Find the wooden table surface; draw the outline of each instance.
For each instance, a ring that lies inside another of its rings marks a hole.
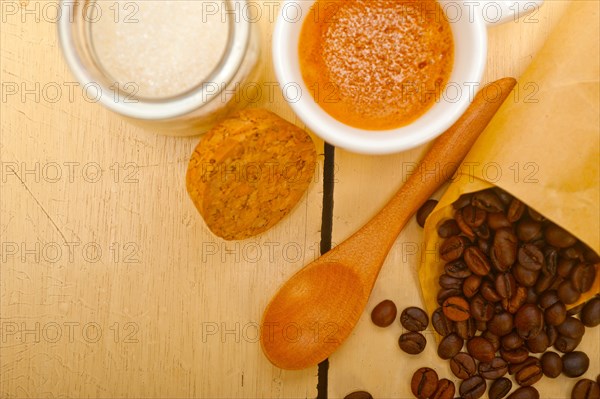
[[[198,138],[165,137],[127,123],[98,104],[87,101],[60,54],[54,20],[56,1],[3,1],[0,36],[2,85],[0,155],[2,163],[0,199],[0,398],[48,397],[99,398],[312,398],[317,396],[317,368],[286,372],[271,365],[262,354],[258,340],[258,324],[265,305],[279,285],[319,253],[323,184],[323,158],[308,192],[294,211],[272,230],[256,238],[238,242],[225,242],[211,235],[186,194],[184,179],[187,163]],[[383,330],[372,326],[368,315],[374,304],[389,297],[401,308],[420,304],[416,272],[422,230],[412,221],[400,236],[384,266],[368,306],[353,335],[330,360],[328,397],[339,398],[356,389],[367,389],[377,398],[410,398],[409,377],[418,366],[431,365],[450,378],[448,366],[437,358],[431,333],[425,353],[412,358],[398,350],[399,324]],[[359,155],[336,149],[333,224],[333,243],[342,241],[370,218],[401,185],[409,166],[423,155],[426,146],[405,153],[379,157]],[[504,76],[519,76],[531,61],[569,3],[549,0],[530,18],[490,29],[486,82]],[[272,21],[266,12],[260,20],[263,39],[262,83],[275,81],[270,59]],[[555,380],[544,379],[539,387],[544,398],[568,398],[572,382],[562,377]],[[586,335],[582,346],[591,357],[590,378],[599,373],[600,335],[597,328]],[[258,103],[303,126],[276,90],[274,98],[263,96]],[[259,7],[278,7],[276,2],[258,1]],[[316,138],[319,154],[323,154],[323,142]]]

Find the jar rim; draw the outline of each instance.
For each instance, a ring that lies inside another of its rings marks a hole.
[[[76,17],[79,9],[76,2],[69,0],[61,0],[60,5],[61,17],[57,23],[59,43],[65,59],[70,69],[80,83],[85,87],[92,85],[99,88],[98,101],[111,110],[125,116],[137,119],[148,120],[160,120],[180,117],[208,104],[217,99],[238,74],[249,46],[251,29],[249,21],[243,17],[238,18],[226,12],[229,34],[224,53],[220,61],[210,74],[201,82],[185,92],[173,96],[162,98],[153,98],[135,97],[135,101],[129,97],[127,92],[108,86],[94,78],[78,50],[73,32],[74,24],[78,23]],[[231,10],[242,9],[244,4],[247,0],[221,0]],[[215,91],[213,85],[209,91],[206,83],[215,83],[219,86]],[[85,5],[97,0],[85,0]]]

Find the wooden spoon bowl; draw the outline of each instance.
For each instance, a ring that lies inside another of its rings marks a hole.
[[[316,365],[335,351],[350,334],[361,316],[383,263],[394,242],[409,219],[419,208],[444,182],[439,176],[425,172],[433,167],[453,173],[517,82],[511,78],[504,78],[484,87],[478,94],[463,116],[447,131],[436,140],[421,162],[416,171],[377,215],[345,241],[296,273],[282,286],[269,303],[264,313],[261,328],[261,345],[266,356],[274,365],[286,369],[300,369]],[[493,84],[492,93],[485,93]],[[499,87],[502,95],[496,96]]]

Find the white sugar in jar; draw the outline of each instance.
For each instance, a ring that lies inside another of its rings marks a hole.
[[[165,134],[178,135],[193,135],[201,133],[232,111],[248,102],[237,92],[254,77],[260,51],[258,29],[249,17],[239,13],[247,0],[95,0],[79,1],[61,0],[61,16],[58,26],[60,42],[68,64],[88,95],[115,112]]]

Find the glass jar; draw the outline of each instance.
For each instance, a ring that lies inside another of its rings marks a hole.
[[[84,90],[106,107],[128,119],[164,134],[183,136],[201,134],[230,112],[248,103],[239,93],[242,87],[256,77],[257,65],[260,55],[260,37],[257,24],[238,11],[243,9],[247,0],[165,0],[137,2],[124,0],[85,0],[81,1],[61,0],[61,17],[57,25],[60,44],[67,63]]]

